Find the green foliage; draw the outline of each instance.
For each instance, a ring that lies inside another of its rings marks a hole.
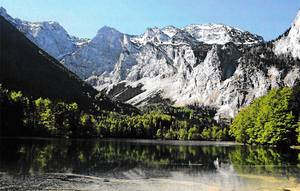
[[[297,116],[298,115],[293,108],[300,108],[293,106],[292,108],[292,104],[298,95],[294,93],[293,89],[285,87],[285,88],[275,89],[271,90],[268,94],[262,97],[257,99],[247,107],[241,110],[236,117],[233,122],[230,128],[230,131],[238,142],[253,144],[289,145],[295,144],[296,140]]]
[[[218,126],[215,125],[211,128],[206,128],[202,131],[201,135],[202,139],[207,140],[215,140],[217,141],[226,140],[227,137],[229,137],[228,128],[222,128]]]
[[[0,110],[1,122],[0,120],[1,128],[0,135],[11,136],[52,136],[69,137],[71,132],[71,128],[78,125],[78,123],[76,120],[76,114],[78,111],[78,106],[76,103],[68,104],[61,102],[53,102],[48,99],[39,98],[35,100],[30,99],[24,96],[21,92],[9,91],[0,86]]]
[[[178,135],[178,139],[181,140],[187,140],[189,138],[189,134],[187,130],[188,129],[179,129]]]
[[[144,109],[142,114],[138,114],[126,115],[115,112],[109,112],[101,111],[100,107],[97,112],[89,113],[80,109],[76,103],[72,103],[68,104],[60,101],[53,101],[46,98],[30,99],[24,96],[21,92],[9,91],[0,86],[0,101],[1,105],[0,109],[1,115],[5,117],[1,119],[1,135],[18,136],[36,136],[59,137],[96,137],[103,138],[107,137],[126,138],[169,139],[190,140],[227,140],[231,138],[225,132],[227,132],[227,127],[223,125],[218,125],[213,119],[215,112],[208,108],[201,108],[193,106],[183,107],[176,107],[157,105],[152,105]],[[210,132],[205,135],[206,131]]]
[[[297,139],[298,143],[300,143],[300,117],[299,117],[297,125],[298,125],[298,126],[296,130],[297,134],[298,132]]]
[[[195,140],[200,139],[200,133],[198,129],[197,130],[196,126],[193,126],[193,127],[189,129],[188,134],[188,139],[191,140]]]
[[[38,118],[36,119],[37,125],[35,126],[39,129],[45,129],[46,132],[47,130],[49,134],[54,134],[56,130],[55,125],[54,127],[55,120],[52,108],[52,102],[48,99],[44,99],[40,98],[34,101],[36,112],[37,115],[34,117]]]

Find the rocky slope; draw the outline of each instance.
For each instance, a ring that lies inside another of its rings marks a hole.
[[[35,99],[42,97],[51,99],[53,101],[63,101],[67,103],[71,103],[76,102],[83,111],[94,112],[111,111],[128,114],[135,113],[139,111],[130,105],[122,103],[117,101],[113,101],[106,96],[101,94],[88,84],[79,78],[78,76],[71,72],[59,62],[37,46],[3,17],[0,14],[0,85],[9,90],[22,91],[25,96]],[[2,120],[0,123],[0,131],[4,129],[1,128]],[[22,107],[22,104],[17,107]]]
[[[99,94],[93,88],[80,79],[74,74],[70,72],[60,63],[34,44],[4,18],[0,15],[0,61],[0,84],[9,89],[22,91],[26,95],[36,98],[40,97],[49,98],[53,100],[62,100],[66,102],[72,102],[76,101],[81,107],[86,109],[93,103],[91,97]]]
[[[16,19],[7,14],[6,10],[2,7],[0,7],[0,15],[4,17],[5,19],[9,21],[17,28],[26,35],[27,39],[28,38],[38,46],[55,58],[59,60],[64,57],[64,56],[73,52],[80,47],[87,43],[89,41],[86,39],[82,39],[74,37],[69,35],[63,27],[56,22],[51,21],[45,22],[30,22],[21,20],[16,18]]]
[[[209,44],[224,44],[229,42],[233,42],[236,44],[249,44],[258,43],[263,41],[263,38],[259,36],[255,35],[252,34],[246,31],[228,26],[220,24],[204,24],[202,25],[190,25],[184,28],[184,30],[188,32],[195,38],[199,41],[202,41]]]
[[[294,57],[299,58],[300,58],[300,11],[299,11],[291,27],[288,31],[275,41],[274,46],[274,52],[279,55],[282,54],[289,54]]]
[[[68,68],[99,90],[105,92],[112,98],[136,105],[144,105],[150,103],[163,102],[176,105],[198,104],[212,106],[218,109],[217,117],[230,118],[234,116],[242,106],[249,104],[254,99],[265,94],[271,88],[282,86],[293,86],[300,77],[299,60],[299,21],[299,12],[290,30],[275,41],[265,43],[261,37],[236,28],[219,24],[191,25],[181,29],[171,26],[163,28],[148,28],[144,34],[137,36],[127,35],[109,27],[104,27],[99,30],[96,36],[83,46],[72,49],[64,49],[69,53],[60,53],[61,62]],[[51,49],[44,48],[50,53]],[[20,30],[28,34],[25,30]]]

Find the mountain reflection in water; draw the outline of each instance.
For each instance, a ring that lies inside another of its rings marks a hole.
[[[226,190],[300,190],[300,152],[292,149],[280,149],[265,147],[253,147],[223,143],[219,144],[212,142],[194,142],[134,140],[75,140],[39,139],[9,139],[1,138],[0,143],[0,189],[12,188],[16,190],[20,189],[41,189],[49,188],[96,190]]]

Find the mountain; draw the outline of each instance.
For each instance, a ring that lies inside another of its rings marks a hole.
[[[295,58],[299,58],[300,60],[300,11],[298,11],[298,13],[292,25],[289,30],[276,40],[274,44],[274,52],[279,55],[282,54],[289,54]]]
[[[71,54],[67,54],[60,59],[62,64],[97,89],[107,94],[110,98],[139,106],[160,102],[179,106],[192,104],[209,106],[217,108],[217,118],[231,118],[235,116],[239,109],[249,104],[256,98],[266,94],[269,89],[284,86],[294,86],[300,78],[300,65],[297,56],[299,52],[299,13],[291,29],[276,40],[271,42],[264,42],[262,37],[240,29],[220,24],[189,25],[181,29],[173,26],[148,28],[142,35],[130,35],[122,33],[110,27],[105,26],[98,31],[96,36],[76,49]]]
[[[254,35],[249,32],[246,31],[221,24],[206,24],[202,25],[189,25],[183,29],[188,32],[195,38],[199,41],[204,42],[210,44],[225,44],[229,42],[232,42],[236,44],[252,44],[256,43],[263,42],[263,38],[257,35]]]
[[[71,54],[66,56],[62,59],[62,63],[81,77],[99,89],[108,85],[125,79],[131,67],[138,68],[139,63],[145,63],[146,59],[154,63],[149,65],[149,69],[159,70],[160,66],[153,54],[158,54],[170,63],[174,61],[174,56],[170,55],[170,50],[182,46],[191,47],[195,47],[201,44],[212,44],[212,38],[218,36],[218,44],[224,44],[228,42],[232,42],[238,45],[243,44],[252,45],[263,41],[263,39],[256,35],[252,35],[248,32],[243,31],[230,27],[226,27],[222,25],[216,29],[216,25],[203,25],[203,31],[205,28],[207,35],[200,36],[200,29],[201,25],[192,25],[196,28],[193,33],[192,26],[181,29],[171,26],[160,29],[155,27],[153,28],[148,28],[145,33],[139,36],[134,36],[122,33],[110,27],[104,27],[100,29],[95,37],[83,47]],[[131,72],[130,78],[136,79],[136,75]],[[232,34],[239,34],[239,38],[234,38]],[[208,30],[209,26],[213,29]],[[158,71],[154,71],[156,74]]]
[[[134,36],[130,38],[129,48],[121,53],[114,69],[100,75],[93,74],[87,81],[113,98],[135,105],[146,105],[150,103],[164,102],[178,106],[192,104],[207,105],[218,109],[217,118],[231,118],[235,116],[240,108],[251,103],[254,99],[263,95],[272,88],[284,86],[294,86],[300,78],[300,66],[299,61],[288,56],[280,56],[274,53],[273,49],[274,45],[263,41],[261,37],[236,29],[222,25],[190,25],[181,30],[171,26],[162,29],[150,28],[142,36]],[[290,48],[297,52],[296,45]]]
[[[55,58],[59,60],[65,56],[65,55],[70,54],[83,45],[89,41],[86,39],[81,39],[74,37],[70,36],[63,27],[56,22],[51,21],[47,22],[30,22],[12,18],[11,16],[7,14],[6,10],[2,7],[0,7],[0,15],[4,17],[5,19],[9,21],[17,28],[26,35],[27,39],[28,38],[38,46],[44,50],[49,54]]]
[[[96,90],[67,69],[59,62],[33,43],[23,34],[18,30],[8,21],[4,17],[0,16],[0,63],[0,83],[6,88],[13,90],[20,90],[26,95],[35,98],[41,97],[48,98],[52,100],[61,100],[67,102],[67,103],[74,102],[78,103],[81,109],[94,111],[96,105],[102,110],[130,113],[138,111],[136,109],[128,105],[112,101],[105,96],[101,95]]]
[[[87,43],[87,45],[79,49],[71,54],[64,57],[62,61],[68,68],[84,79],[88,78],[90,76],[95,73],[97,74],[101,74],[106,71],[112,71],[113,67],[117,60],[122,50],[122,43],[124,35],[118,31],[112,28],[108,27],[103,27],[98,31],[96,36]]]
[[[70,72],[61,64],[45,52],[35,45],[13,26],[0,15],[0,28],[1,32],[0,39],[0,49],[1,66],[0,75],[0,83],[11,89],[21,90],[27,94],[37,97],[41,96],[44,97],[48,97],[54,99],[61,99],[70,102],[75,101],[82,105],[86,106],[90,101],[90,99],[87,94],[94,94],[98,93],[91,87],[82,81],[74,74]]]

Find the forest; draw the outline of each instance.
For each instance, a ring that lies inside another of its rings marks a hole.
[[[102,110],[98,107],[98,112],[88,112],[80,108],[77,103],[67,103],[60,101],[53,101],[47,98],[41,98],[35,99],[25,96],[19,91],[11,91],[0,85],[0,96],[1,136],[25,136],[48,137],[79,138],[133,138],[156,139],[187,140],[211,140],[215,141],[234,140],[238,142],[250,144],[278,145],[283,146],[300,144],[300,92],[299,86],[293,89],[287,87],[270,90],[268,94],[255,100],[248,106],[240,110],[230,126],[224,122],[218,122],[213,118],[216,112],[214,109],[207,107],[188,106],[184,107],[176,107],[159,104],[142,107],[139,112],[128,114]]]
[[[261,97],[255,100],[248,106],[240,110],[230,127],[230,133],[234,136],[236,141],[244,143],[253,144],[283,145],[292,145],[300,143],[300,89],[298,85],[294,89],[286,87],[270,90],[267,95]]]
[[[0,86],[0,105],[1,127],[0,136],[27,136],[50,137],[79,138],[86,138],[90,137],[99,138],[136,138],[159,139],[196,140],[231,140],[232,138],[229,134],[229,130],[227,125],[216,122],[213,118],[215,111],[209,108],[204,107],[200,108],[195,106],[179,107],[175,107],[159,105],[153,105],[143,108],[139,113],[123,114],[111,111],[106,111],[99,108],[97,112],[87,112],[79,107],[77,103],[67,103],[60,101],[53,101],[47,98],[41,98],[35,99],[25,96],[19,91],[10,91],[2,86]]]

